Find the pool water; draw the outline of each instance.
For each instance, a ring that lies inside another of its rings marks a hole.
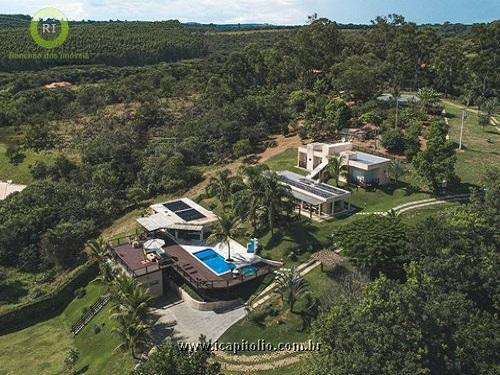
[[[196,252],[192,254],[202,262],[216,274],[219,275],[230,271],[234,269],[235,265],[231,263],[225,261],[223,257],[214,250],[209,248]]]
[[[255,275],[257,271],[257,269],[255,266],[251,265],[247,265],[240,268],[239,270],[242,275],[249,276]]]

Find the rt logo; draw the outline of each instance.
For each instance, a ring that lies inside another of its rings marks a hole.
[[[31,36],[36,43],[43,48],[52,49],[58,47],[64,43],[69,33],[69,27],[68,20],[62,12],[55,8],[41,8],[32,18],[29,29]],[[39,26],[41,23],[41,33]]]

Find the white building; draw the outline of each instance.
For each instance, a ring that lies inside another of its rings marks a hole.
[[[166,230],[176,240],[182,239],[204,241],[205,235],[218,220],[216,215],[188,198],[182,198],[166,202],[151,205],[150,208],[152,215],[144,217],[138,218],[137,222],[149,232],[153,232],[159,230]]]
[[[326,219],[331,218],[339,214],[350,212],[350,200],[351,194],[349,191],[326,184],[317,182],[313,180],[289,171],[279,171],[277,173],[282,183],[286,185],[290,186],[292,195],[297,202],[299,212],[311,218]]]
[[[341,177],[341,180],[361,185],[379,185],[387,184],[390,180],[388,170],[390,159],[385,158],[359,151],[354,151],[352,143],[348,142],[342,142],[333,144],[317,143],[313,143],[298,148],[298,167],[309,171],[308,178],[316,178],[327,165],[330,157],[335,156],[343,156],[343,164],[347,166],[347,177]]]

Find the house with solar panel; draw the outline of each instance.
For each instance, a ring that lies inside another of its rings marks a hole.
[[[298,159],[297,166],[309,172],[307,177],[311,179],[315,179],[319,177],[328,164],[330,156],[341,156],[343,159],[343,164],[347,167],[347,172],[346,176],[341,176],[339,180],[362,186],[383,185],[390,182],[388,170],[389,170],[390,159],[352,149],[354,145],[350,142],[342,142],[333,144],[317,143],[312,143],[298,148]]]
[[[182,198],[151,205],[148,215],[136,219],[141,228],[139,238],[127,237],[112,246],[112,254],[116,262],[124,271],[147,287],[153,296],[157,297],[172,291],[184,295],[185,299],[190,299],[180,287],[186,283],[200,295],[211,301],[217,301],[221,295],[226,295],[243,284],[259,278],[278,269],[283,264],[258,256],[258,239],[250,239],[245,246],[232,239],[227,243],[207,244],[206,241],[218,219],[216,214],[187,198]],[[220,303],[211,306],[221,307]]]
[[[336,216],[350,212],[351,208],[350,204],[351,192],[328,184],[318,182],[310,178],[288,171],[279,171],[277,173],[282,183],[290,187],[292,196],[295,199],[298,212],[303,215],[308,216],[312,219],[322,220],[332,218]]]

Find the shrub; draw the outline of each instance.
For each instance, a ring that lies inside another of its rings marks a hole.
[[[385,148],[389,151],[393,153],[400,154],[404,152],[406,148],[406,140],[404,136],[400,130],[396,129],[389,129],[383,133],[382,138],[382,143]]]
[[[93,330],[94,334],[99,334],[101,331],[101,326],[96,324],[96,325],[93,326]]]
[[[272,139],[271,140],[267,140],[264,142],[264,146],[267,148],[272,148],[277,147],[277,143],[276,140]]]
[[[233,145],[233,152],[234,156],[238,158],[241,157],[251,154],[253,150],[253,148],[249,140],[247,139],[242,139],[238,141]]]
[[[268,314],[268,313],[267,309],[260,309],[258,310],[254,310],[249,313],[248,317],[252,322],[256,324],[261,325],[263,324]]]
[[[82,309],[82,314],[81,314],[82,316],[86,314],[89,310],[89,307],[88,306],[84,306]]]

